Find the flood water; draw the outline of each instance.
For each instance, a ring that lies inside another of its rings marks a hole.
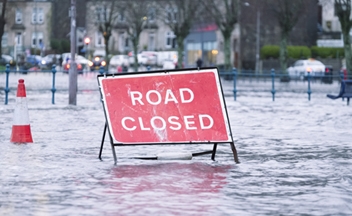
[[[275,101],[272,101],[271,82],[237,82],[237,98],[235,102],[232,93],[232,82],[223,80],[223,87],[233,135],[241,164],[234,163],[230,146],[226,144],[218,145],[215,161],[210,160],[210,155],[194,157],[190,160],[181,161],[138,160],[130,157],[141,155],[154,155],[161,152],[189,151],[194,152],[212,150],[212,145],[133,146],[116,147],[118,160],[115,166],[108,138],[105,142],[101,162],[98,157],[105,121],[96,78],[97,74],[91,73],[79,76],[78,85],[77,106],[68,105],[68,75],[60,73],[56,74],[56,84],[55,105],[51,104],[52,74],[32,73],[27,75],[10,74],[10,89],[8,105],[4,105],[5,74],[0,74],[0,182],[0,215],[218,215],[352,215],[352,103],[349,107],[341,99],[331,100],[326,97],[327,93],[338,93],[338,83],[330,84],[313,83],[311,101],[307,99],[306,83],[276,84],[277,91]],[[27,99],[30,122],[34,144],[14,144],[10,142],[11,130],[15,105],[17,82],[19,78],[24,78],[27,91]]]

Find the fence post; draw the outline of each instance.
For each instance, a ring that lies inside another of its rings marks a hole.
[[[341,84],[344,78],[344,74],[343,70],[341,74],[340,72]],[[344,101],[344,98],[342,96],[342,101]]]
[[[101,75],[104,74],[104,68],[105,67],[101,66],[100,65],[99,72]]]
[[[275,87],[275,70],[273,69],[271,70],[272,84],[272,91],[271,89],[272,96],[272,100],[275,101],[275,92],[276,94]]]
[[[9,104],[8,103],[8,94],[10,90],[8,86],[9,84],[8,85],[9,81],[9,78],[10,68],[9,64],[6,64],[6,71],[5,69],[6,75],[6,80],[5,95],[5,105]]]
[[[308,99],[310,102],[311,94],[311,88],[310,87],[311,75],[309,71],[308,74],[307,78],[308,84],[308,92],[307,90],[308,95]]]
[[[237,92],[236,87],[236,83],[237,71],[235,67],[233,70],[233,85],[234,89],[233,90],[234,95],[234,99],[236,102]]]
[[[56,69],[56,65],[54,65],[56,64],[52,65],[52,72],[53,76],[52,83],[52,90],[51,88],[52,94],[52,104],[55,104],[55,94],[56,90],[55,85],[55,79]]]

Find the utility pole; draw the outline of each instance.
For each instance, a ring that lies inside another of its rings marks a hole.
[[[76,48],[76,0],[71,0],[71,9],[70,13],[71,17],[71,27],[70,38],[71,44],[70,48],[71,54],[70,62],[69,75],[69,104],[72,105],[76,105],[77,97],[77,69],[75,60]]]

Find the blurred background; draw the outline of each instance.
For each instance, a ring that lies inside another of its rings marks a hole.
[[[346,77],[352,66],[351,57],[350,33],[352,20],[350,20],[351,0],[211,0],[84,0],[1,0],[0,34],[2,38],[1,47],[1,66],[8,64],[15,70],[39,70],[50,69],[53,64],[57,65],[59,70],[69,72],[70,46],[75,46],[78,73],[97,70],[102,66],[111,73],[115,73],[141,70],[141,66],[150,67],[154,69],[167,69],[216,66],[223,71],[232,71],[234,67],[241,73],[264,74],[273,69],[301,80],[309,71],[322,78],[326,73],[333,76],[339,76],[344,73]],[[71,26],[71,7],[76,6],[76,43],[70,44]],[[299,59],[308,62],[304,67]],[[316,69],[316,63],[324,65]],[[314,64],[309,66],[309,62]]]

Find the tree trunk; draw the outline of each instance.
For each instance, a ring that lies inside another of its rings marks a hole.
[[[0,18],[0,37],[1,39],[4,33],[5,20],[2,20],[2,18]],[[2,44],[0,40],[0,56],[2,56]]]
[[[347,32],[343,31],[344,48],[345,56],[346,68],[348,73],[348,77],[352,78],[352,59],[351,46],[349,32]]]
[[[105,47],[105,54],[106,68],[108,68],[109,64],[109,40],[111,35],[108,35],[104,37]]]
[[[287,42],[288,34],[286,33],[282,33],[281,37],[280,46],[280,63],[281,71],[283,74],[287,74],[287,70],[286,72],[287,66],[287,61],[288,55],[287,46]]]
[[[134,66],[134,72],[138,72],[138,40],[134,39],[133,40],[133,49],[134,55],[133,53],[134,59],[134,63],[133,68]]]
[[[287,47],[288,33],[286,32],[282,32],[281,36],[280,47],[280,64],[282,77],[281,75],[280,80],[282,82],[289,82],[290,80],[290,79],[287,73],[287,69],[288,53]]]
[[[230,36],[232,35],[228,35],[224,34],[224,48],[225,60],[224,58],[225,62],[224,61],[225,65],[225,69],[226,71],[230,71],[232,70],[231,59],[231,45]]]
[[[178,38],[177,36],[178,56],[178,60],[177,64],[178,68],[183,68],[183,60],[184,44],[184,37],[179,36]]]

